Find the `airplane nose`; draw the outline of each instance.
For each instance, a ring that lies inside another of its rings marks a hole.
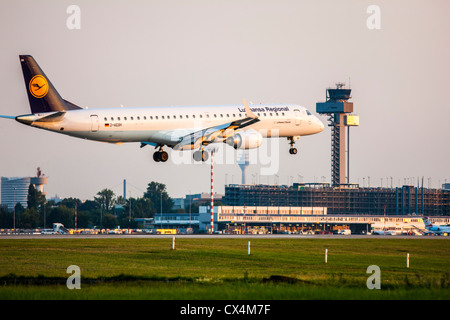
[[[322,132],[324,129],[324,125],[321,120],[320,121],[317,117],[316,119],[317,119],[318,128],[318,132]]]

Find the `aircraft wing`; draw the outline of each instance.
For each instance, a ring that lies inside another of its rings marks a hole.
[[[235,130],[243,128],[259,121],[258,117],[251,111],[244,99],[244,104],[246,112],[246,117],[244,118],[220,125],[204,129],[191,133],[180,138],[179,142],[172,148],[175,150],[190,150],[198,148],[201,146],[205,146],[213,142],[220,142],[231,136],[235,135]]]
[[[201,146],[205,146],[213,142],[220,142],[231,136],[235,135],[235,130],[243,128],[261,120],[258,119],[247,117],[246,118],[221,125],[200,130],[187,135],[182,137],[178,143],[172,148],[176,150],[195,149]]]

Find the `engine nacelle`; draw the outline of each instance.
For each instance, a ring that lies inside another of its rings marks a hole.
[[[236,149],[252,149],[257,148],[262,144],[263,136],[258,131],[254,130],[247,130],[245,131],[241,131],[233,136],[226,139],[224,142],[233,147]]]

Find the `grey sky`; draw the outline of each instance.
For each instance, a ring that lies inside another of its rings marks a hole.
[[[369,176],[372,186],[386,185],[386,177],[393,177],[394,186],[408,178],[416,183],[418,177],[424,177],[426,187],[430,178],[433,188],[450,177],[449,118],[448,100],[450,65],[450,34],[450,1],[360,1],[20,1],[0,2],[0,90],[2,97],[0,115],[15,115],[29,113],[29,109],[18,54],[32,54],[62,96],[77,105],[92,107],[199,105],[240,104],[243,98],[254,103],[296,103],[307,107],[315,114],[315,103],[325,99],[325,89],[340,81],[348,83],[350,77],[355,113],[360,116],[361,126],[351,130],[351,182],[367,183]],[[38,165],[49,178],[48,196],[91,198],[100,190],[106,187],[122,194],[122,180],[127,179],[132,197],[141,196],[150,180],[167,184],[170,195],[177,197],[188,193],[208,192],[210,184],[209,164],[184,165],[153,163],[151,147],[140,149],[139,144],[115,145],[86,141],[24,126],[14,121],[0,119],[0,176],[33,176]],[[298,141],[299,155],[289,155],[287,140],[280,140],[279,184],[296,181],[303,175],[303,181],[330,181],[330,129],[326,127],[325,132]],[[215,184],[217,192],[224,192],[225,178],[228,183],[240,181],[240,169],[235,163],[215,166]],[[81,9],[81,30],[70,30],[66,27],[67,7],[76,3]],[[370,15],[365,11],[373,3],[381,8],[381,30],[369,30],[365,23]],[[259,165],[251,165],[248,170],[248,181],[252,182],[254,173],[257,182],[274,184],[274,177],[261,175]]]

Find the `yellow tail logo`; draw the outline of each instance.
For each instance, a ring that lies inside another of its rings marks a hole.
[[[41,98],[45,97],[48,92],[48,83],[45,77],[41,75],[36,75],[30,80],[29,85],[29,90],[32,95],[36,98]]]

